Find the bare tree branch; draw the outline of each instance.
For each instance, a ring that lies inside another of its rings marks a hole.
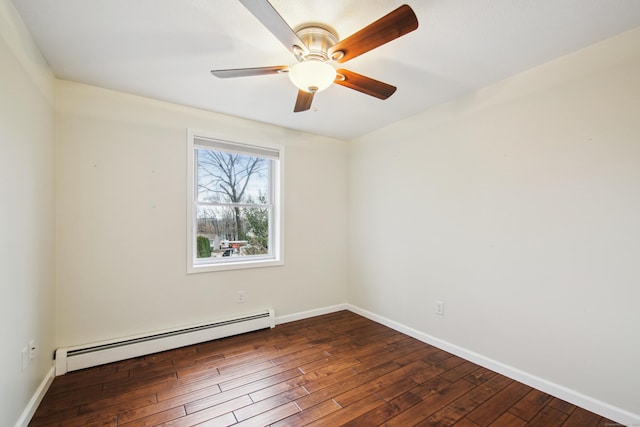
[[[240,203],[244,202],[247,190],[252,182],[252,178],[260,176],[267,170],[267,159],[235,153],[199,149],[198,154],[198,198],[202,195],[208,200],[221,202]],[[242,228],[241,211],[240,207],[233,207],[236,226],[236,234],[238,238],[244,235]]]

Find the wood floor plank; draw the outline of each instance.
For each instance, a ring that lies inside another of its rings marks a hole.
[[[491,397],[509,385],[513,381],[501,375],[495,375],[481,385],[483,387],[476,387],[436,412],[426,420],[434,425],[452,425],[466,415],[472,411]]]
[[[471,362],[467,361],[463,361],[463,362],[449,370],[445,371],[441,376],[449,381],[454,382],[477,370],[479,366]]]
[[[423,401],[414,394],[409,392],[402,395],[383,405],[378,406],[371,410],[342,425],[345,427],[356,427],[377,425],[399,414],[409,408]]]
[[[447,359],[454,356],[453,355],[443,350],[434,347],[430,353],[426,358],[425,356],[425,361],[435,364],[442,362]],[[461,364],[463,360],[459,358],[453,360],[459,360]]]
[[[434,363],[434,366],[438,367],[444,370],[444,371],[448,371],[458,367],[466,362],[465,360],[459,357],[446,353],[445,354],[449,356]]]
[[[531,427],[552,427],[561,426],[568,417],[568,415],[556,409],[547,406],[542,409],[527,425]]]
[[[479,427],[479,426],[466,418],[463,418],[454,424],[454,427]]]
[[[305,382],[303,378],[303,375],[299,375],[257,391],[250,394],[251,399],[256,403],[260,402],[264,400],[280,394],[288,392],[302,386]]]
[[[564,413],[569,415],[570,414],[576,409],[576,406],[570,403],[560,399],[554,397],[548,405],[548,406],[559,410]]]
[[[397,382],[390,385],[380,390],[376,393],[380,398],[388,402],[405,393],[417,387],[419,384],[414,381],[410,378],[403,378]]]
[[[183,382],[178,381],[174,384],[170,384],[161,389],[157,390],[157,400],[160,401],[168,400],[181,395],[189,394],[203,390],[209,395],[220,393],[218,374],[212,376],[208,374],[203,374],[201,381],[192,380]]]
[[[162,422],[166,422],[168,420],[174,420],[182,417],[186,415],[185,410],[183,406],[173,408],[163,411],[154,413],[145,417],[139,418],[129,423],[122,423],[118,419],[118,427],[124,426],[129,427],[152,427],[157,425]]]
[[[311,393],[297,400],[298,405],[304,410],[321,402],[330,399],[339,394],[352,389],[375,378],[398,368],[400,366],[393,363],[388,363],[358,375],[353,375],[340,381],[339,383],[335,382],[328,386],[320,388],[310,387],[322,381],[325,386],[324,378],[305,386]],[[334,379],[336,375],[325,378]]]
[[[235,424],[236,421],[234,415],[231,413],[227,413],[220,416],[206,421],[195,425],[201,427],[227,427]],[[181,427],[189,426],[191,424],[183,424],[181,423],[176,426]]]
[[[616,424],[607,419],[496,373],[459,357],[347,311],[343,311],[280,325],[276,327],[72,372],[55,379],[29,423],[30,427],[74,427],[163,426],[167,427],[272,426],[393,426],[519,427],[603,427]]]
[[[222,392],[238,387],[243,386],[262,379],[269,376],[272,376],[294,370],[300,375],[303,374],[296,368],[292,368],[276,366],[272,366],[269,368],[253,372],[225,381],[219,383],[219,386]]]
[[[268,426],[275,422],[294,414],[300,412],[299,407],[292,402],[290,402],[254,416],[235,425],[238,427],[259,427]]]
[[[481,426],[487,426],[502,414],[507,411],[510,407],[524,397],[527,393],[531,391],[531,388],[523,384],[517,382],[513,382],[465,417]]]
[[[64,409],[57,410],[42,406],[47,404],[43,401],[40,405],[29,424],[29,426],[38,426],[38,427],[51,425],[55,425],[58,423],[63,424],[70,420],[74,420],[78,418],[78,407],[62,408]],[[39,409],[43,407],[47,409],[41,410]]]
[[[419,393],[417,394],[423,401],[413,406],[387,421],[388,427],[403,427],[409,425],[414,425],[429,417],[444,406],[471,390],[474,386],[464,380],[460,380],[452,384],[447,385],[437,390],[430,391],[427,393]],[[416,391],[421,388],[419,386]]]
[[[391,349],[390,353],[395,356],[393,359],[395,363],[402,365],[413,363],[418,360],[427,358],[433,354],[441,350],[430,346],[426,346],[422,343],[413,343],[409,345],[401,347],[400,349]],[[428,363],[424,359],[423,362]]]
[[[283,419],[273,424],[272,427],[295,427],[307,425],[312,422],[321,419],[323,419],[334,412],[335,412],[342,408],[333,400],[327,400],[307,409],[302,411],[292,416]]]
[[[232,412],[251,405],[252,401],[248,396],[243,395],[214,406],[189,414],[181,418],[167,421],[160,424],[164,427],[180,427],[196,425],[209,422],[213,425],[220,425],[228,420],[232,420],[232,424],[238,422]]]
[[[380,351],[368,357],[359,357],[360,364],[353,368],[359,372],[389,362],[397,363],[398,365],[410,363],[419,359],[416,357],[408,360],[402,359],[398,362],[396,359],[402,358],[402,356],[407,356],[416,351],[419,350],[420,345],[416,343],[416,345],[405,347],[395,351]]]
[[[129,391],[157,384],[171,381],[177,379],[177,376],[175,372],[165,373],[159,375],[155,375],[143,378],[134,378],[128,377],[125,381],[115,382],[111,381],[107,383],[103,383],[103,391],[118,394],[124,391]]]
[[[346,369],[352,368],[361,363],[356,357],[350,357],[343,355],[336,356],[330,355],[330,356],[319,359],[312,362],[304,364],[298,367],[304,374],[313,373],[318,377],[323,377],[333,375]],[[356,371],[351,369],[351,373]]]
[[[492,377],[496,375],[496,373],[485,368],[481,367],[476,370],[465,376],[464,379],[472,383],[477,385],[482,383],[486,381]]]
[[[490,424],[490,427],[523,427],[528,424],[526,421],[508,412],[503,414]]]
[[[51,394],[47,393],[49,397],[55,396],[59,393],[66,393],[75,390],[93,386],[97,383],[101,383],[106,380],[114,380],[127,378],[129,375],[129,370],[123,370],[111,365],[105,365],[101,366],[89,368],[73,372],[73,375],[69,375],[57,376],[54,380],[56,387],[51,388]]]
[[[602,419],[602,417],[585,410],[581,408],[576,408],[568,418],[563,425],[563,427],[593,427],[598,426]],[[609,425],[613,427],[616,424],[607,419],[609,421]]]
[[[529,421],[535,417],[551,400],[552,396],[537,390],[532,390],[512,407],[509,412],[524,420]]]
[[[433,378],[438,376],[445,371],[441,368],[431,364],[427,364],[425,368],[411,375],[410,378],[418,384],[422,384],[427,382]]]
[[[132,390],[131,392],[127,392],[116,395],[110,395],[104,398],[100,397],[90,402],[80,405],[78,413],[83,414],[98,411],[107,407],[115,406],[130,405],[134,403],[138,406],[143,406],[155,403],[156,401],[156,395],[146,390],[141,393],[137,390]]]
[[[301,375],[298,370],[293,369],[283,373],[271,376],[258,381],[255,381],[246,385],[229,390],[227,392],[221,393],[202,399],[191,402],[185,405],[186,409],[189,414],[211,406],[216,405],[243,395],[247,395],[258,391],[270,386],[281,382],[294,376]]]
[[[623,426],[622,424],[612,421],[603,417],[602,417],[598,424],[598,427],[619,427]]]
[[[212,387],[196,390],[189,393],[181,394],[166,400],[162,400],[152,404],[127,410],[123,409],[119,416],[119,422],[123,423],[130,422],[139,418],[143,418],[155,413],[164,411],[178,406],[182,406],[195,400],[203,399],[210,396],[220,393],[219,389],[216,386]],[[253,403],[249,400],[249,404]]]
[[[222,354],[218,354],[202,353],[200,351],[196,351],[194,354],[186,357],[181,357],[174,360],[174,364],[177,369],[185,369],[193,366],[207,364],[214,364],[221,359],[225,359]]]
[[[301,350],[281,355],[270,360],[275,366],[287,364],[289,362],[296,361],[302,359],[306,357],[315,355],[320,352],[320,353],[333,348],[327,344],[317,344],[319,345],[309,346],[307,344],[307,348],[301,349]]]
[[[72,419],[75,424],[80,425],[90,425],[108,423],[106,420],[116,419],[119,413],[131,410],[148,405],[155,402],[155,396],[146,396],[141,398],[130,400],[121,400],[112,403],[107,400],[101,401],[101,405],[91,410],[78,410]],[[60,423],[60,425],[65,425],[67,417],[47,416],[42,419],[43,423],[38,425],[47,425],[54,420],[54,424]]]
[[[383,389],[392,385],[404,378],[409,377],[415,373],[427,367],[426,362],[419,360],[411,364],[402,366],[383,375],[377,376],[369,381],[362,384],[344,393],[339,394],[334,398],[339,405],[346,406],[360,399],[362,395],[375,393],[379,392]]]
[[[331,360],[338,360],[338,358],[332,356],[326,351],[319,351],[318,351],[296,359],[291,360],[278,366],[285,369],[298,368],[304,373],[318,369],[330,363]],[[357,363],[355,359],[353,363]]]
[[[290,402],[293,402],[297,399],[308,394],[305,388],[300,386],[270,397],[234,411],[236,418],[240,421],[250,418],[267,411]]]
[[[373,395],[369,395],[347,407],[344,407],[315,421],[308,424],[310,427],[333,426],[341,426],[346,424],[360,416],[376,408],[383,406],[388,406],[388,404],[377,397]]]

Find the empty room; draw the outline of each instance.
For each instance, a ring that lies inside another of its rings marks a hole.
[[[640,426],[640,0],[428,0],[402,1],[332,0],[0,0],[0,239],[1,339],[0,426],[459,426]]]

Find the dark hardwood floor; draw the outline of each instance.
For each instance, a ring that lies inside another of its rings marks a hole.
[[[347,311],[335,313],[281,325],[271,330],[264,330],[74,372],[56,378],[35,414],[30,426],[258,426],[434,426],[476,427],[481,426],[574,426],[579,427],[617,425],[609,420]]]

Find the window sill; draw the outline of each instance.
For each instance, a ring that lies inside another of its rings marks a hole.
[[[187,269],[187,274],[188,274],[234,270],[280,266],[284,265],[284,260],[280,259],[262,259],[258,260],[245,260],[234,262],[230,262],[211,264],[190,265]]]

